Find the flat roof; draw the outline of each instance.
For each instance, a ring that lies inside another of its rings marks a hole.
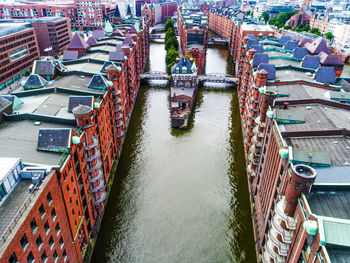
[[[268,25],[261,25],[251,24],[247,24],[246,22],[241,25],[241,30],[244,31],[261,31],[274,32],[274,30]]]
[[[275,80],[287,80],[285,81],[292,80],[297,80],[302,79],[312,81],[316,81],[308,74],[307,73],[309,72],[300,71],[302,70],[290,69],[276,69],[276,76]]]
[[[103,65],[103,64],[96,63],[92,62],[82,62],[78,63],[66,65],[65,66],[67,67],[67,71],[81,71],[96,74],[101,74],[100,71]]]
[[[62,156],[62,153],[49,152],[43,151],[38,151],[37,148],[39,129],[48,128],[75,128],[74,126],[55,123],[40,122],[42,123],[38,126],[34,125],[35,121],[29,120],[23,120],[21,121],[17,121],[5,122],[0,125],[0,130],[1,146],[0,157],[22,158],[23,163],[32,164],[44,165],[49,166],[54,166],[58,165],[59,161]]]
[[[42,94],[24,97],[21,97],[23,103],[16,111],[19,113],[31,113],[45,115],[52,116],[69,119],[75,119],[73,114],[68,112],[68,104],[70,95],[65,93],[44,93]]]
[[[103,50],[107,51],[112,52],[116,51],[116,47],[115,46],[111,46],[106,44],[107,45],[97,46],[93,46],[89,49],[94,50]]]
[[[105,92],[104,90],[87,88],[92,77],[76,74],[72,75],[69,75],[63,76],[60,78],[47,85],[47,87],[59,87],[68,89],[81,91],[88,92],[96,94],[104,94]],[[99,65],[99,69],[103,68],[101,64],[96,64]],[[96,70],[96,71],[95,75],[96,74],[102,74]],[[88,63],[83,63],[86,64],[90,64]]]
[[[269,62],[270,64],[274,64],[276,66],[285,66],[290,65],[298,67],[301,66],[301,62],[296,61],[288,59],[280,58],[273,58],[272,54],[271,56],[269,54]],[[282,56],[284,56],[288,55],[284,53],[281,54],[285,54]],[[272,58],[270,57],[272,56]]]
[[[327,252],[331,261],[331,262],[342,263],[348,263],[350,258],[350,252],[349,248],[333,247],[327,247]]]
[[[306,197],[312,213],[316,215],[344,219],[350,219],[350,191],[317,191],[312,190]]]
[[[95,52],[93,53],[87,53],[84,57],[84,58],[88,58],[100,60],[107,61],[109,60],[109,54],[104,53],[100,52]],[[102,69],[102,66],[101,67]]]

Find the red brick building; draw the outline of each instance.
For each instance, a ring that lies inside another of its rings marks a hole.
[[[178,16],[178,28],[180,39],[180,43],[183,54],[185,55],[190,54],[194,60],[197,66],[198,74],[203,74],[205,67],[206,55],[208,32],[208,25],[207,27],[208,20],[208,16],[200,12],[182,12],[181,7]]]
[[[35,31],[28,23],[0,23],[1,32],[0,33],[0,89],[6,87],[25,74],[25,71],[29,71],[34,61],[40,59],[39,48]]]
[[[18,231],[11,223],[13,213],[4,213],[9,215],[0,230],[3,243],[0,243],[1,254],[0,262],[14,262],[22,260],[45,262],[82,262],[88,258],[92,251],[90,241],[95,239],[101,222],[109,184],[113,178],[111,173],[115,159],[119,157],[120,151],[139,87],[139,74],[143,71],[148,55],[148,38],[149,22],[133,19],[134,25],[121,29],[126,36],[124,40],[110,38],[100,39],[82,54],[85,61],[70,61],[64,65],[60,62],[42,63],[47,61],[36,61],[33,72],[27,79],[34,88],[39,80],[41,87],[0,98],[0,105],[4,105],[7,115],[3,118],[8,124],[0,129],[3,150],[0,157],[7,156],[13,158],[22,156],[24,168],[49,172],[51,174],[40,177],[42,184],[38,183],[34,177],[22,172],[11,192],[1,189],[1,213],[5,208],[17,211],[17,206],[13,206],[15,198],[25,198],[29,195],[28,186],[33,185],[34,193],[30,195],[32,205],[30,217],[25,212],[16,218],[16,222],[25,222]],[[107,57],[104,52],[88,52],[110,43],[110,59],[102,59]],[[17,114],[13,114],[15,100],[20,100],[26,107],[16,108]],[[52,72],[54,81],[46,82],[44,77],[48,71]],[[11,137],[16,132],[16,140],[27,140],[25,144],[13,143]],[[38,105],[30,104],[34,97],[43,102]],[[59,65],[65,70],[51,70],[52,65]],[[11,226],[11,234],[6,234],[7,228]],[[96,59],[89,61],[92,54]],[[5,184],[12,185],[12,179]],[[7,199],[3,201],[3,193]]]

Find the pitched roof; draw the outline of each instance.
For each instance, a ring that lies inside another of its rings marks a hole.
[[[71,49],[84,49],[84,50],[89,48],[89,44],[80,36],[78,32],[76,32],[73,37],[70,43],[67,48],[68,50]]]
[[[264,49],[263,51],[263,46],[261,45],[253,45],[249,48],[254,49],[258,52],[256,53],[263,53]]]
[[[92,107],[85,105],[79,105],[77,106],[72,109],[72,113],[75,114],[84,114],[92,111]]]
[[[124,34],[117,28],[115,28],[112,34],[112,36],[124,36]]]
[[[256,53],[253,57],[253,66],[257,66],[262,63],[268,63],[269,61],[269,56],[266,54],[260,53]]]
[[[325,67],[321,66],[323,67],[319,67],[316,72],[316,81],[324,83],[334,83],[336,78],[336,73],[334,68],[332,67]]]
[[[109,61],[123,61],[124,59],[124,53],[121,51],[116,51],[114,52],[109,52]]]
[[[298,48],[298,42],[296,41],[288,41],[285,45],[284,49],[289,50],[294,50],[297,46]]]
[[[311,54],[318,54],[323,51],[323,52],[327,53],[331,53],[330,52],[328,48],[326,43],[322,37],[319,37],[311,43],[306,43],[305,46]]]
[[[14,95],[1,95],[0,97],[4,98],[10,102],[12,102],[13,103],[12,108],[14,110],[16,110],[19,106],[23,104],[23,101],[21,99]],[[1,106],[0,104],[0,108],[1,110]]]
[[[0,97],[0,112],[4,109],[8,107],[11,103],[11,101],[10,101],[5,98],[1,96]]]
[[[39,131],[37,147],[38,150],[46,151],[63,152],[68,152],[70,147],[71,129],[63,128],[61,129],[40,129]]]
[[[299,41],[299,45],[302,47],[304,47],[306,43],[311,43],[314,41],[311,39],[301,39],[303,40]]]
[[[307,68],[313,69],[317,69],[320,65],[320,60],[318,56],[312,56],[308,55],[304,57],[302,63],[302,67]]]
[[[23,86],[23,87],[28,88],[40,88],[44,87],[47,83],[47,81],[39,75],[37,74],[31,74],[26,80]]]
[[[302,47],[296,47],[293,51],[293,57],[299,59],[303,59],[307,54],[308,56],[308,52],[306,48]]]
[[[105,31],[103,30],[94,30],[92,33],[92,37],[96,39],[101,39],[105,37]]]
[[[65,50],[63,53],[63,60],[73,60],[78,59],[79,55],[78,51],[73,51]]]
[[[33,65],[33,70],[32,72],[36,74],[43,74],[54,75],[55,73],[55,66],[53,62],[49,60],[36,60]]]
[[[322,51],[318,55],[320,58],[320,63],[323,65],[344,65],[344,63],[339,55],[328,54]]]
[[[106,67],[112,64],[114,64],[114,63],[110,61],[106,61],[103,65],[100,71],[101,73],[105,73],[106,72],[105,69]]]
[[[113,32],[113,28],[108,19],[106,22],[105,20],[105,26],[104,31],[105,29],[106,34],[111,34]]]
[[[191,74],[193,73],[192,68],[192,64],[188,58],[187,57],[184,57],[180,58],[178,63],[173,67],[172,73],[175,74]]]
[[[342,90],[344,90],[348,92],[350,92],[350,81],[348,80],[343,79],[341,80],[336,84],[339,85],[344,89]]]
[[[272,80],[276,78],[276,70],[275,65],[271,64],[264,63],[260,63],[258,67],[258,70],[264,69],[265,70],[268,72],[268,80]]]
[[[88,85],[88,88],[96,89],[100,89],[104,90],[105,89],[109,86],[111,86],[111,82],[106,79],[101,75],[94,75],[90,81]]]
[[[129,34],[127,34],[123,42],[123,45],[133,45],[134,44],[131,38],[131,35]]]
[[[283,35],[283,37],[282,35],[279,41],[279,42],[281,45],[285,45],[285,44],[292,39],[290,38],[292,37],[288,36]]]
[[[93,96],[70,96],[69,99],[68,108],[68,112],[72,112],[73,109],[78,106],[81,105],[89,106],[91,109],[93,105]]]
[[[247,42],[247,49],[249,50],[251,46],[255,45],[259,45],[259,42],[255,39],[249,39]]]
[[[134,25],[132,25],[129,31],[130,34],[137,34],[137,31]]]

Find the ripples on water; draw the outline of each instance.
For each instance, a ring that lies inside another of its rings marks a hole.
[[[252,234],[252,230],[240,124],[237,101],[237,94],[231,90],[222,91],[200,90],[191,126],[188,131],[179,131],[170,129],[170,106],[168,89],[154,88],[143,86],[140,90],[125,144],[118,168],[115,182],[108,203],[93,257],[93,262],[245,262],[256,262]],[[208,49],[207,72],[226,73],[231,66],[227,64],[228,50],[220,49]],[[152,70],[161,70],[155,63],[161,54],[159,44],[151,44],[150,65]]]

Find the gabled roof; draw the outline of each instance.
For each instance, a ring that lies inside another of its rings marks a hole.
[[[14,95],[1,95],[0,97],[1,97],[7,100],[13,104],[12,106],[12,110],[16,110],[19,106],[23,104],[23,101],[21,99]],[[1,112],[1,108],[2,108],[0,104],[0,110]],[[0,103],[1,105],[1,101]]]
[[[334,83],[336,78],[336,73],[334,68],[332,67],[325,67],[321,66],[323,67],[319,67],[316,72],[316,81],[324,83]]]
[[[289,50],[294,50],[297,46],[298,48],[298,42],[294,41],[288,41],[285,45],[284,49]]]
[[[6,108],[11,104],[11,101],[10,101],[5,98],[1,96],[0,97],[0,112],[4,110]]]
[[[127,34],[123,42],[123,45],[133,45],[134,44],[131,38],[131,35],[129,34]]]
[[[320,63],[323,65],[344,65],[344,63],[339,55],[328,54],[322,51],[323,52],[320,52],[318,56],[320,57]]]
[[[80,36],[78,32],[76,32],[73,37],[70,43],[67,48],[68,50],[71,49],[83,49],[85,50],[89,48],[89,44]]]
[[[301,39],[303,40],[299,41],[299,45],[302,47],[304,47],[306,43],[311,43],[314,41],[311,39]]]
[[[268,80],[274,80],[276,77],[276,70],[275,65],[271,64],[264,63],[260,63],[258,67],[258,70],[264,69],[265,70],[268,72]]]
[[[261,45],[253,45],[249,48],[254,49],[255,49],[257,53],[263,53],[264,49],[263,51],[263,46]]]
[[[47,83],[47,81],[39,75],[37,74],[31,74],[26,80],[23,86],[23,87],[28,88],[40,88],[44,87]]]
[[[293,51],[293,57],[299,59],[303,59],[307,54],[308,56],[308,52],[306,48],[302,47],[296,47]]]
[[[180,58],[178,63],[173,67],[172,73],[175,74],[191,74],[193,73],[192,68],[192,64],[188,58],[187,57],[184,57]]]
[[[105,20],[105,26],[104,31],[105,29],[106,34],[111,34],[113,32],[113,28],[108,19],[106,22]]]
[[[63,53],[63,60],[74,60],[79,58],[79,54],[78,51],[73,51],[65,50]]]
[[[253,57],[253,66],[257,66],[262,63],[268,63],[269,61],[269,56],[267,54],[261,53],[256,53]]]
[[[124,34],[117,28],[115,28],[112,34],[112,36],[124,36]]]
[[[252,47],[251,46],[255,45],[253,46],[258,45],[259,45],[259,42],[255,39],[249,39],[247,42],[247,48],[248,50]]]
[[[98,43],[94,37],[90,37],[87,39],[87,43],[91,46],[92,46]]]
[[[71,129],[63,128],[61,129],[40,129],[39,132],[38,138],[37,149],[43,151],[64,152],[69,152],[71,135]]]
[[[100,71],[102,73],[106,73],[106,72],[105,68],[110,65],[115,63],[111,62],[113,61],[106,61],[103,65]]]
[[[36,60],[35,62],[34,60],[33,68],[32,72],[35,74],[39,74],[54,75],[55,73],[55,66],[53,62],[49,60]]]
[[[121,51],[116,51],[114,52],[109,52],[109,61],[123,61],[124,59],[124,53]]]
[[[96,39],[101,39],[105,37],[105,31],[103,30],[94,30],[92,33],[92,37]],[[90,36],[89,39],[91,38]]]
[[[137,34],[137,31],[134,25],[132,25],[129,31],[130,34]]]
[[[302,67],[307,68],[313,69],[317,69],[320,65],[320,58],[317,56],[312,56],[308,55],[304,57],[302,63]]]
[[[311,43],[306,43],[305,46],[311,54],[318,54],[323,51],[324,52],[329,54],[330,52],[328,48],[326,43],[322,37],[319,37]]]
[[[89,106],[91,109],[93,105],[93,96],[70,96],[69,99],[68,108],[68,112],[72,112],[73,109],[78,106],[81,105]]]
[[[281,45],[285,45],[285,44],[292,39],[290,38],[292,37],[288,36],[283,35],[283,37],[282,35],[279,41],[279,42]]]
[[[114,85],[111,82],[106,79],[101,75],[94,75],[90,81],[88,85],[88,88],[96,89],[100,89],[103,90],[112,85]]]

